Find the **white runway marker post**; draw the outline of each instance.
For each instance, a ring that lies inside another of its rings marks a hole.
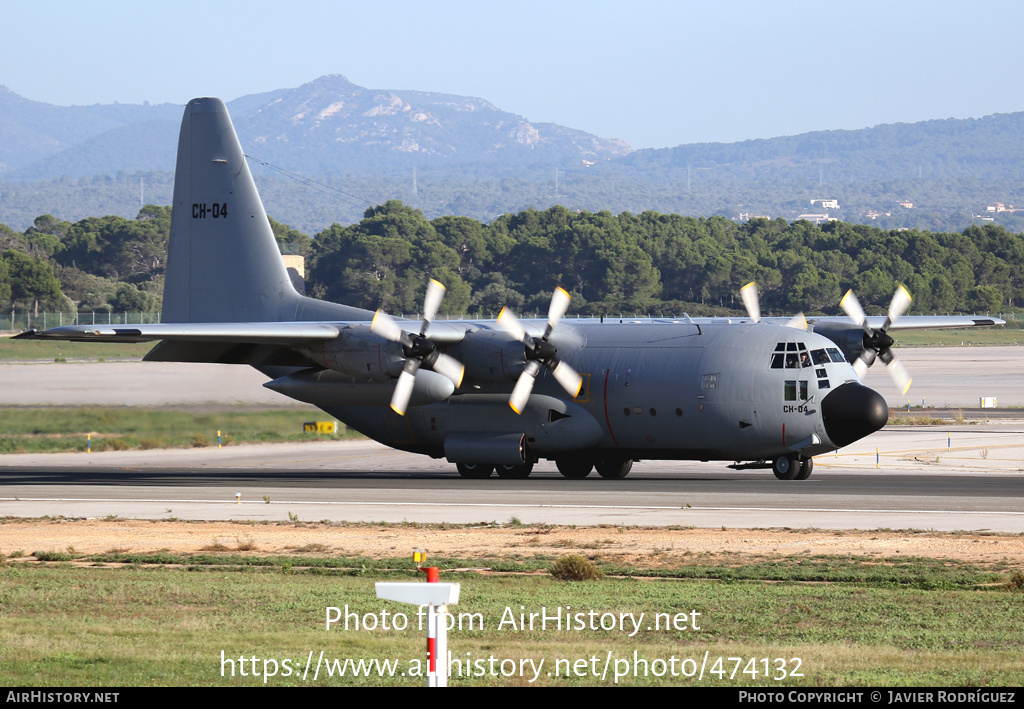
[[[427,583],[393,583],[377,582],[376,587],[376,594],[378,598],[416,605],[420,607],[427,606],[428,610],[427,623],[428,687],[446,687],[448,677],[447,654],[447,624],[448,606],[459,602],[460,584],[439,583],[439,571],[437,567],[425,567],[426,552],[418,549],[414,552],[414,559],[418,569],[427,574]]]

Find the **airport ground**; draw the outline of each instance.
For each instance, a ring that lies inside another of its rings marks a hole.
[[[715,529],[903,529],[1018,534],[1024,530],[1024,407],[1024,376],[1024,353],[1015,346],[903,349],[899,355],[915,377],[910,413],[959,417],[957,410],[921,411],[921,396],[926,406],[977,407],[980,397],[998,397],[996,411],[969,410],[960,423],[938,426],[892,426],[833,455],[818,457],[814,475],[806,482],[779,482],[766,470],[729,471],[722,462],[644,461],[624,481],[562,479],[550,463],[542,462],[528,481],[460,480],[449,463],[403,453],[366,441],[191,449],[0,456],[0,517],[33,518],[52,516],[79,519],[166,519],[266,523],[266,533],[293,517],[307,521],[453,524],[506,523]],[[262,387],[259,373],[244,367],[111,362],[0,364],[0,404],[180,406],[281,405],[285,399]],[[901,404],[883,372],[876,366],[867,381],[885,395],[892,407]],[[207,539],[234,534],[222,525],[200,535]],[[83,524],[80,545],[104,526]],[[285,546],[287,540],[267,540],[264,547]],[[117,524],[107,525],[114,537],[123,537]],[[651,549],[664,542],[651,532]],[[46,542],[45,524],[34,527]]]
[[[645,656],[799,657],[804,676],[786,683],[823,686],[1018,686],[1022,675],[1016,619],[1020,597],[1001,588],[1024,563],[1024,407],[1024,367],[1016,348],[901,351],[930,407],[911,400],[911,414],[948,418],[948,426],[893,426],[838,453],[818,458],[810,480],[781,482],[764,470],[729,471],[722,462],[641,462],[625,480],[565,480],[545,461],[528,480],[462,480],[450,464],[360,441],[0,456],[0,562],[12,613],[0,630],[0,659],[17,685],[237,684],[215,672],[221,650],[270,657],[322,647],[338,657],[412,657],[422,650],[422,638],[324,633],[322,606],[343,604],[374,611],[371,579],[404,578],[412,548],[423,548],[445,564],[445,580],[459,580],[469,607],[495,621],[507,605],[655,610],[699,607],[708,624],[704,634],[690,638],[535,634],[524,641],[502,631],[457,640],[458,653],[547,660],[640,652]],[[201,410],[283,404],[245,367],[109,363],[0,365],[0,404],[175,406]],[[580,553],[626,578],[569,586],[540,574],[556,557]],[[998,396],[999,410],[976,411],[979,396]],[[884,391],[888,379],[876,367],[867,383]],[[632,685],[680,681],[636,676],[621,680]],[[524,679],[499,677],[462,683],[522,684]],[[115,598],[132,612],[115,617],[107,600]],[[419,680],[397,678],[369,684],[419,684]],[[603,680],[583,675],[572,682],[590,686]],[[765,679],[740,676],[736,684],[763,684]],[[55,561],[36,561],[37,550]]]

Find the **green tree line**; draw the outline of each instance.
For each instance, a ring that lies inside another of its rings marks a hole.
[[[936,233],[918,230],[889,230],[835,221],[818,226],[805,221],[754,219],[744,224],[719,216],[700,218],[650,212],[640,214],[576,211],[557,206],[543,211],[528,209],[483,223],[467,217],[443,217],[428,221],[421,212],[394,200],[367,210],[362,221],[348,226],[334,225],[314,237],[307,264],[308,289],[316,296],[363,307],[410,313],[420,309],[425,278],[434,277],[448,285],[444,308],[452,313],[496,313],[504,304],[525,312],[545,312],[552,290],[560,284],[573,295],[572,311],[593,315],[633,312],[657,314],[712,314],[741,308],[737,293],[746,282],[758,282],[764,309],[780,314],[800,311],[835,314],[845,289],[853,288],[870,311],[883,312],[898,284],[905,284],[915,297],[914,312],[995,312],[1015,308],[1024,296],[1024,237],[997,225],[971,226],[959,233]]]
[[[756,219],[743,223],[719,216],[701,218],[647,211],[642,213],[572,210],[560,206],[507,213],[487,223],[459,215],[427,219],[422,212],[395,200],[367,209],[360,221],[347,226],[335,224],[312,237],[270,218],[270,224],[283,252],[307,255],[307,291],[316,297],[394,313],[415,313],[421,309],[425,280],[434,277],[449,287],[442,309],[451,314],[495,315],[506,304],[521,313],[544,312],[554,287],[563,286],[573,295],[572,311],[589,315],[628,313],[708,315],[740,311],[739,290],[748,281],[758,282],[765,312],[779,314],[798,312],[836,314],[842,293],[852,287],[870,312],[883,313],[898,283],[907,285],[914,297],[913,312],[999,312],[1015,309],[1024,297],[1024,236],[991,224],[950,232],[882,228],[839,222],[816,225],[803,221]],[[170,226],[171,208],[147,204],[133,220],[115,216],[90,217],[72,223],[44,214],[22,233],[0,224],[0,305],[8,308],[70,311],[159,311]]]

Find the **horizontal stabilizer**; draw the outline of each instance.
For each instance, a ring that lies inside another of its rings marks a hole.
[[[106,325],[78,325],[64,326],[43,331],[29,330],[14,337],[21,339],[85,340],[96,342],[142,342],[159,341],[236,342],[290,345],[300,345],[318,341],[329,341],[338,337],[341,328],[338,324],[309,322],[271,322],[267,323],[213,323],[147,324],[118,326]]]

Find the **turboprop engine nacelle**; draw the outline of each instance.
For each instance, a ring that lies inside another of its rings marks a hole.
[[[457,356],[466,368],[466,379],[476,381],[495,382],[516,381],[522,372],[526,361],[522,343],[509,338],[506,332],[494,330],[476,330],[456,347]]]
[[[323,408],[334,406],[387,406],[391,399],[394,387],[390,381],[376,381],[348,376],[340,372],[329,370],[304,370],[264,383],[265,387],[289,397]],[[453,394],[455,386],[448,378],[431,371],[423,370],[415,378],[410,399],[410,406],[425,405],[445,400]]]
[[[848,362],[852,363],[856,361],[865,350],[864,341],[864,331],[858,326],[852,323],[819,322],[814,324],[813,331],[833,341],[842,351]]]
[[[401,374],[404,358],[401,344],[386,340],[371,332],[370,327],[366,325],[353,325],[345,328],[336,339],[301,350],[313,361],[327,368],[362,380],[389,381]]]

